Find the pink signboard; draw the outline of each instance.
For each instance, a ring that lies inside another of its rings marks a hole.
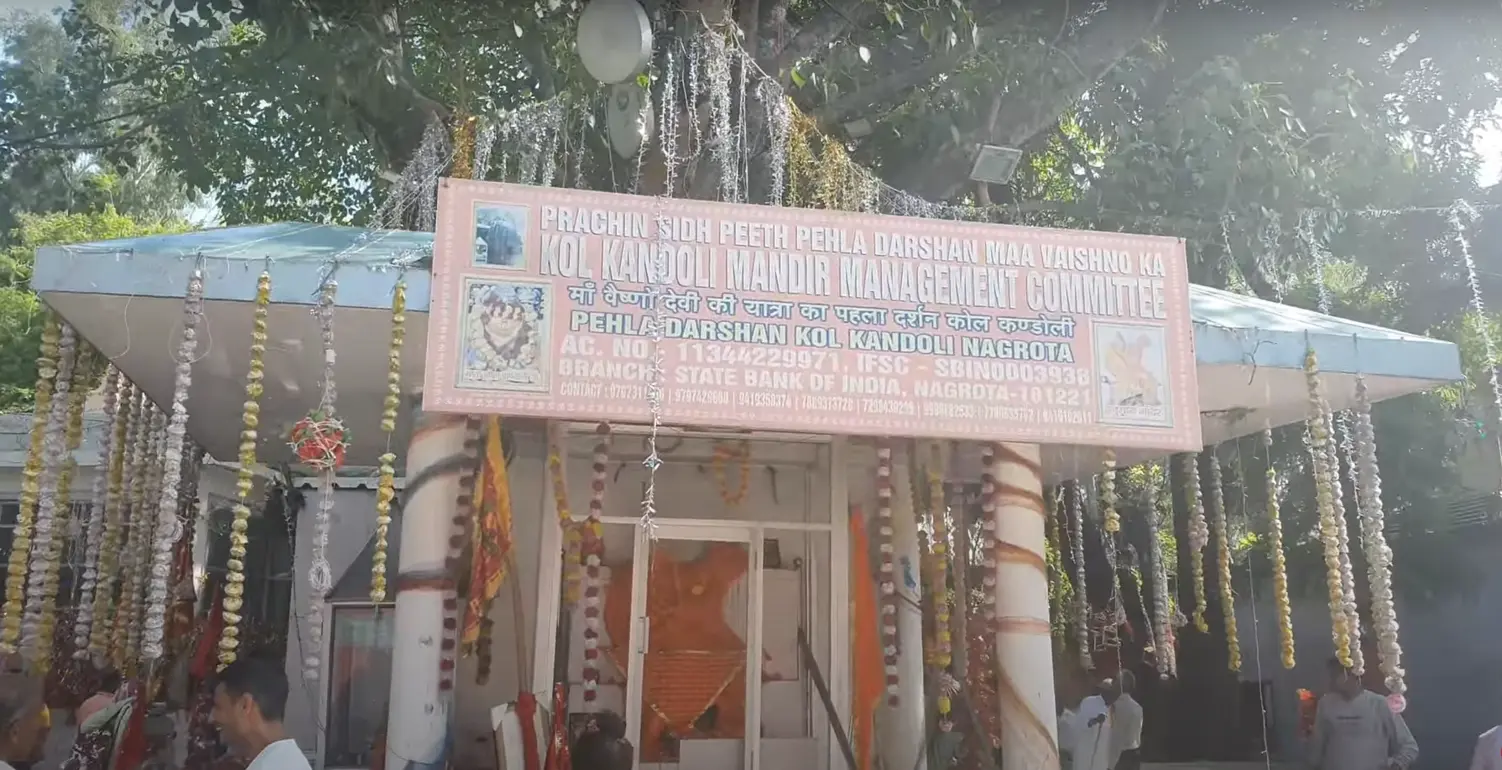
[[[1178,239],[670,199],[446,179],[439,190],[424,406],[427,410],[637,423],[649,420],[654,355],[659,355],[662,417],[671,424],[821,433],[996,440],[1181,450],[1201,448],[1184,244]]]

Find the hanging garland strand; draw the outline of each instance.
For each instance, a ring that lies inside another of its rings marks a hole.
[[[1081,664],[1086,671],[1092,671],[1094,667],[1089,634],[1090,605],[1087,590],[1084,542],[1083,493],[1077,482],[1069,482],[1066,494],[1069,518],[1069,534],[1074,573],[1075,592],[1074,611],[1074,635]]]
[[[179,487],[182,477],[188,418],[187,403],[192,382],[192,368],[197,347],[197,329],[203,318],[204,279],[202,270],[195,268],[190,275],[184,301],[182,337],[176,355],[175,383],[163,453],[163,475],[156,504],[155,542],[150,557],[150,581],[147,589],[142,644],[142,658],[150,664],[163,656],[162,642],[169,599],[169,581],[173,548],[181,533],[181,525],[177,517]]]
[[[1269,545],[1272,560],[1274,597],[1279,625],[1281,661],[1285,669],[1292,670],[1295,665],[1295,643],[1282,526],[1279,509],[1277,472],[1273,463],[1272,449],[1273,439],[1272,431],[1269,427],[1262,432],[1262,441],[1267,459],[1266,476],[1266,486]]]
[[[1107,449],[1099,484],[1099,493],[1104,525],[1104,531],[1110,536],[1120,531],[1120,516],[1117,508],[1116,481],[1116,458],[1114,450]]]
[[[1351,668],[1353,664],[1351,638],[1348,626],[1348,618],[1343,606],[1339,529],[1344,528],[1335,511],[1332,484],[1336,477],[1329,460],[1330,437],[1325,416],[1329,411],[1319,379],[1318,359],[1312,348],[1306,352],[1305,368],[1309,407],[1308,425],[1320,535],[1326,571],[1327,594],[1332,626],[1332,639],[1337,657],[1343,666]]]
[[[1342,610],[1346,616],[1346,626],[1350,641],[1350,653],[1353,673],[1360,675],[1364,673],[1363,653],[1360,640],[1360,619],[1356,602],[1354,569],[1351,561],[1349,528],[1343,503],[1344,488],[1339,475],[1341,464],[1335,441],[1331,440],[1324,444],[1330,471],[1330,488],[1332,492],[1332,509],[1337,528]],[[1335,418],[1327,403],[1324,423],[1328,436],[1335,437]],[[1354,450],[1346,456],[1354,458]]]
[[[1188,453],[1177,456],[1188,480],[1186,489],[1190,516],[1187,530],[1194,600],[1193,624],[1200,633],[1209,633],[1209,628],[1205,615],[1207,607],[1203,551],[1209,540],[1209,527],[1206,518],[1198,463],[1194,454]]]
[[[574,606],[580,598],[582,582],[581,531],[573,520],[568,498],[567,482],[563,469],[564,442],[560,423],[549,423],[548,467],[554,499],[555,511],[564,540],[563,579],[565,604],[570,607]]]
[[[1357,415],[1354,431],[1358,462],[1358,480],[1362,488],[1358,497],[1362,540],[1367,561],[1372,613],[1378,643],[1379,661],[1394,713],[1401,713],[1406,706],[1405,672],[1401,664],[1402,650],[1398,640],[1399,629],[1392,586],[1392,553],[1385,539],[1385,519],[1380,475],[1369,395],[1364,377],[1358,375],[1356,382]]]
[[[888,705],[894,707],[899,704],[898,634],[897,616],[899,599],[896,590],[895,554],[893,541],[892,510],[893,480],[892,448],[889,439],[879,439],[876,449],[877,541],[880,554],[879,576],[881,623],[881,637],[883,649],[886,687]]]
[[[310,680],[317,680],[322,673],[321,656],[325,621],[324,605],[326,596],[333,586],[332,568],[326,555],[331,531],[335,489],[334,482],[337,469],[342,465],[347,447],[348,435],[337,414],[336,348],[334,329],[334,315],[338,284],[330,275],[321,286],[314,312],[319,324],[324,362],[319,406],[293,428],[292,445],[301,461],[320,472],[319,500],[315,513],[309,574],[308,638],[304,650],[304,676]]]
[[[939,669],[940,692],[937,698],[938,724],[941,731],[950,732],[954,726],[951,718],[952,704],[950,686],[958,687],[949,670],[953,660],[949,576],[949,532],[944,481],[944,450],[939,442],[930,445],[930,458],[927,470],[928,495],[933,529],[931,597],[934,609],[935,643],[934,665]]]
[[[996,480],[997,446],[993,443],[988,442],[982,445],[982,475],[981,494],[983,541],[983,589],[982,604],[985,633],[994,633],[998,627],[996,600],[996,589],[998,577],[998,535],[995,521],[998,493]]]
[[[1447,220],[1462,265],[1466,271],[1467,284],[1471,295],[1471,306],[1478,320],[1477,329],[1481,341],[1486,362],[1486,371],[1493,398],[1494,416],[1502,421],[1502,387],[1498,378],[1498,354],[1497,345],[1492,335],[1480,282],[1479,273],[1470,246],[1470,238],[1466,229],[1479,218],[1478,211],[1470,204],[1460,199],[1448,209]]]
[[[1207,449],[1203,456],[1209,468],[1209,499],[1215,538],[1220,603],[1227,648],[1227,664],[1230,671],[1240,672],[1242,663],[1235,614],[1235,599],[1231,566],[1231,552],[1221,466],[1218,457],[1213,449]]]
[[[1172,635],[1170,602],[1171,598],[1167,576],[1168,572],[1162,541],[1162,517],[1159,510],[1158,482],[1156,478],[1158,471],[1154,466],[1147,466],[1146,497],[1144,503],[1150,524],[1149,556],[1151,572],[1151,588],[1153,611],[1154,662],[1161,679],[1166,680],[1173,674],[1174,666],[1172,659],[1175,651]]]
[[[66,424],[74,369],[78,361],[78,348],[75,329],[64,323],[59,339],[57,376],[44,430],[41,472],[38,478],[39,493],[30,552],[26,595],[22,625],[21,652],[27,663],[35,667],[46,652],[47,640],[40,637],[46,577],[52,555],[57,500],[56,482],[64,460]]]
[[[67,410],[63,462],[57,478],[57,518],[51,551],[47,560],[47,571],[44,577],[42,613],[40,623],[40,637],[57,645],[57,602],[59,597],[61,567],[65,548],[74,536],[78,527],[72,501],[72,485],[77,466],[75,454],[83,442],[83,415],[99,360],[93,348],[80,339],[78,358],[73,371]],[[42,657],[38,673],[46,673],[54,662],[51,655]]]
[[[18,517],[9,553],[5,603],[0,621],[0,655],[16,653],[21,636],[27,574],[45,447],[46,424],[51,411],[52,395],[58,372],[59,345],[61,333],[56,316],[47,311],[37,362],[38,372],[26,463],[23,470]]]
[[[733,509],[739,507],[747,498],[749,493],[751,466],[750,460],[751,452],[750,442],[742,439],[734,449],[720,442],[716,442],[712,453],[711,466],[719,495],[726,506]],[[729,484],[728,464],[735,462],[738,468],[737,487],[732,490]]]
[[[388,350],[387,392],[383,404],[380,428],[385,437],[386,449],[379,458],[379,478],[377,490],[375,543],[372,555],[370,598],[373,603],[385,602],[387,591],[388,534],[391,521],[391,508],[395,495],[395,468],[396,454],[391,451],[392,439],[396,426],[401,400],[401,377],[402,353],[405,337],[406,283],[399,279],[393,292],[390,339]]]
[[[160,489],[162,447],[165,440],[166,415],[153,405],[150,411],[150,420],[142,460],[141,474],[143,478],[138,497],[133,497],[133,524],[134,532],[130,553],[131,565],[129,591],[129,606],[121,612],[125,629],[119,648],[122,672],[128,677],[134,677],[138,670],[145,592],[148,584],[151,548],[154,542],[155,502]]]
[[[1063,567],[1062,542],[1061,532],[1064,527],[1062,488],[1055,486],[1048,489],[1045,500],[1046,520],[1046,564],[1048,576],[1051,638],[1056,652],[1062,652],[1065,647],[1065,636],[1067,629],[1067,620],[1065,616],[1065,605],[1072,600],[1071,585],[1067,574]]]
[[[223,627],[218,643],[218,661],[221,669],[237,659],[245,572],[244,560],[247,554],[249,521],[252,513],[248,503],[254,487],[254,476],[259,438],[260,399],[264,391],[264,359],[267,341],[267,319],[270,300],[271,280],[269,272],[263,271],[258,278],[255,298],[251,345],[242,411],[242,426],[239,445],[235,503],[232,510],[233,517],[229,537],[230,548],[226,579],[221,600]]]
[[[116,435],[124,425],[123,411],[120,407],[120,371],[112,364],[108,364],[104,378],[102,412],[106,429],[101,440],[99,471],[95,473],[90,494],[89,518],[84,533],[83,545],[84,549],[83,571],[74,625],[73,646],[73,659],[86,660],[89,654],[90,633],[94,617],[94,598],[99,581],[101,549],[105,536],[109,493],[112,489],[120,443]]]
[[[600,676],[599,661],[600,656],[599,643],[603,632],[602,577],[600,570],[604,553],[603,530],[601,520],[603,513],[603,502],[607,484],[611,430],[608,423],[601,422],[596,427],[596,442],[593,448],[591,486],[591,494],[583,536],[584,576],[583,609],[585,624],[583,633],[584,643],[583,696],[587,711],[596,709]]]
[[[119,479],[111,482],[116,488],[116,501],[109,514],[115,525],[114,539],[108,544],[115,546],[101,552],[101,583],[104,590],[96,589],[95,617],[102,620],[109,617],[112,622],[96,622],[91,632],[90,647],[91,658],[100,666],[113,663],[115,659],[116,645],[123,624],[119,622],[119,610],[123,609],[129,582],[130,555],[132,544],[132,490],[146,426],[146,396],[131,383],[124,399],[124,407],[128,412],[125,439],[123,443]]]

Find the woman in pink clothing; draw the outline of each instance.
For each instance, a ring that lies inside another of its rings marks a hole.
[[[102,673],[100,684],[95,694],[86,700],[75,712],[75,720],[80,727],[86,723],[92,716],[113,703],[122,683],[122,677],[112,669],[107,669]]]

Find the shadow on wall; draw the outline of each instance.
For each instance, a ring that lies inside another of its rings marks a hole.
[[[1495,555],[1502,546],[1502,526],[1469,528],[1450,556],[1454,559],[1469,559],[1482,570],[1477,579],[1461,591],[1421,599],[1399,597],[1398,611],[1409,704],[1404,715],[1419,745],[1422,767],[1467,767],[1478,735],[1502,721],[1502,649],[1495,641],[1502,637],[1502,560]],[[1256,680],[1260,657],[1261,678],[1271,682],[1272,702],[1268,704],[1275,735],[1272,740],[1276,757],[1287,760],[1302,757],[1303,743],[1297,738],[1297,688],[1306,688],[1320,694],[1325,689],[1323,663],[1333,653],[1328,610],[1321,598],[1295,596],[1293,611],[1298,666],[1286,672],[1279,662],[1279,633],[1267,583],[1259,582],[1255,631],[1251,603],[1240,601],[1237,612],[1244,659],[1242,679]],[[1401,546],[1395,560],[1395,570],[1403,570]],[[1368,669],[1377,664],[1369,655]]]

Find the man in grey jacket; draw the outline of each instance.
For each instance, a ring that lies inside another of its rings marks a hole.
[[[1313,735],[1310,742],[1309,765],[1316,770],[1408,770],[1418,756],[1418,746],[1402,717],[1391,710],[1383,696],[1365,689],[1360,678],[1333,657],[1327,664],[1330,680],[1330,691],[1319,700]]]

